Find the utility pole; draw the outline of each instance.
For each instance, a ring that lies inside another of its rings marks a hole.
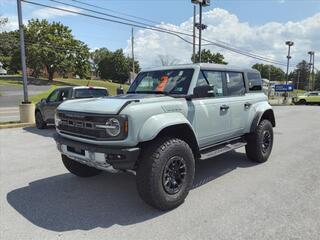
[[[194,5],[193,14],[193,56],[192,54],[193,58],[193,63],[197,62],[196,61],[196,52],[195,54],[196,48],[195,44],[196,38],[195,33],[196,25],[195,27],[196,23],[196,5]]]
[[[309,51],[308,54],[310,55],[309,66],[309,90],[312,90],[313,88],[313,81],[314,67],[312,67],[314,64],[314,53],[313,51]]]
[[[315,52],[313,52],[313,56],[312,71],[312,81],[313,85],[312,86],[312,90],[316,89],[315,88],[315,79],[314,68],[315,56]]]
[[[135,62],[134,53],[134,30],[132,27],[132,35],[131,39],[132,51],[132,58],[133,62],[132,69],[133,73],[135,73],[135,67],[134,60]]]
[[[199,63],[201,63],[201,48],[202,32],[202,3],[200,3],[199,6]]]
[[[195,23],[194,25],[198,28],[199,32],[199,53],[198,51],[199,59],[199,63],[201,63],[201,48],[202,34],[202,30],[204,30],[208,27],[206,25],[202,24],[202,7],[205,6],[209,6],[210,4],[210,0],[191,0],[191,2],[195,4],[199,4],[199,23]]]
[[[299,69],[298,71],[297,84],[297,89],[299,89],[300,73]]]
[[[286,80],[286,88],[284,102],[285,104],[287,101],[287,87],[289,76],[289,63],[291,58],[290,53],[291,46],[295,45],[294,44],[294,42],[290,41],[286,41],[285,44],[288,45],[288,50],[287,61],[287,65]]]
[[[24,32],[22,16],[22,11],[21,0],[17,0],[17,4],[18,18],[19,25],[20,43],[20,48],[21,60],[22,72],[23,86],[24,98],[24,102],[22,103],[28,103],[28,92],[27,79],[26,64],[25,51]]]

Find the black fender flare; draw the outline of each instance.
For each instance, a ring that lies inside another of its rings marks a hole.
[[[273,127],[277,126],[276,125],[274,113],[272,109],[268,109],[263,112],[258,112],[255,116],[251,124],[250,128],[250,132],[254,132],[256,128],[259,124],[262,119],[266,119],[270,121]]]

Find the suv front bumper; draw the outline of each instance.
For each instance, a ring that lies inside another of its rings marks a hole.
[[[139,156],[140,151],[140,147],[131,147],[127,148],[121,147],[122,148],[111,146],[95,145],[72,140],[67,138],[63,137],[56,132],[53,137],[56,142],[58,150],[63,154],[74,160],[87,165],[100,169],[110,171],[113,169],[125,170],[129,170],[134,169]]]

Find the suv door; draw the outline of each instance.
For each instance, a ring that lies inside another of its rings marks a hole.
[[[253,103],[251,102],[250,97],[246,92],[246,89],[244,75],[242,72],[226,72],[226,79],[227,97],[228,95],[227,102],[230,109],[230,116],[229,137],[235,137],[243,135],[246,127],[249,115],[250,109]]]
[[[56,89],[51,93],[47,99],[45,106],[43,107],[44,111],[44,115],[45,121],[51,122],[54,118],[54,114],[56,109],[63,100],[64,94],[66,93],[62,90],[64,89]]]
[[[192,101],[195,111],[195,126],[197,137],[200,147],[208,146],[220,141],[224,140],[228,135],[228,128],[230,120],[230,111],[227,106],[225,102],[226,89],[225,80],[225,76],[224,72],[207,70],[201,70],[197,82],[197,86],[206,85],[211,85],[214,89],[214,96],[210,97],[202,98],[194,98]]]

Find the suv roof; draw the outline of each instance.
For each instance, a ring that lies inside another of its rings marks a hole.
[[[210,70],[230,71],[235,71],[250,72],[254,72],[259,73],[259,71],[255,69],[249,68],[242,68],[234,66],[228,65],[219,64],[207,63],[198,63],[196,64],[180,64],[168,66],[164,66],[151,68],[142,69],[142,73],[144,71],[156,71],[170,69],[177,69],[194,68],[198,68]]]

